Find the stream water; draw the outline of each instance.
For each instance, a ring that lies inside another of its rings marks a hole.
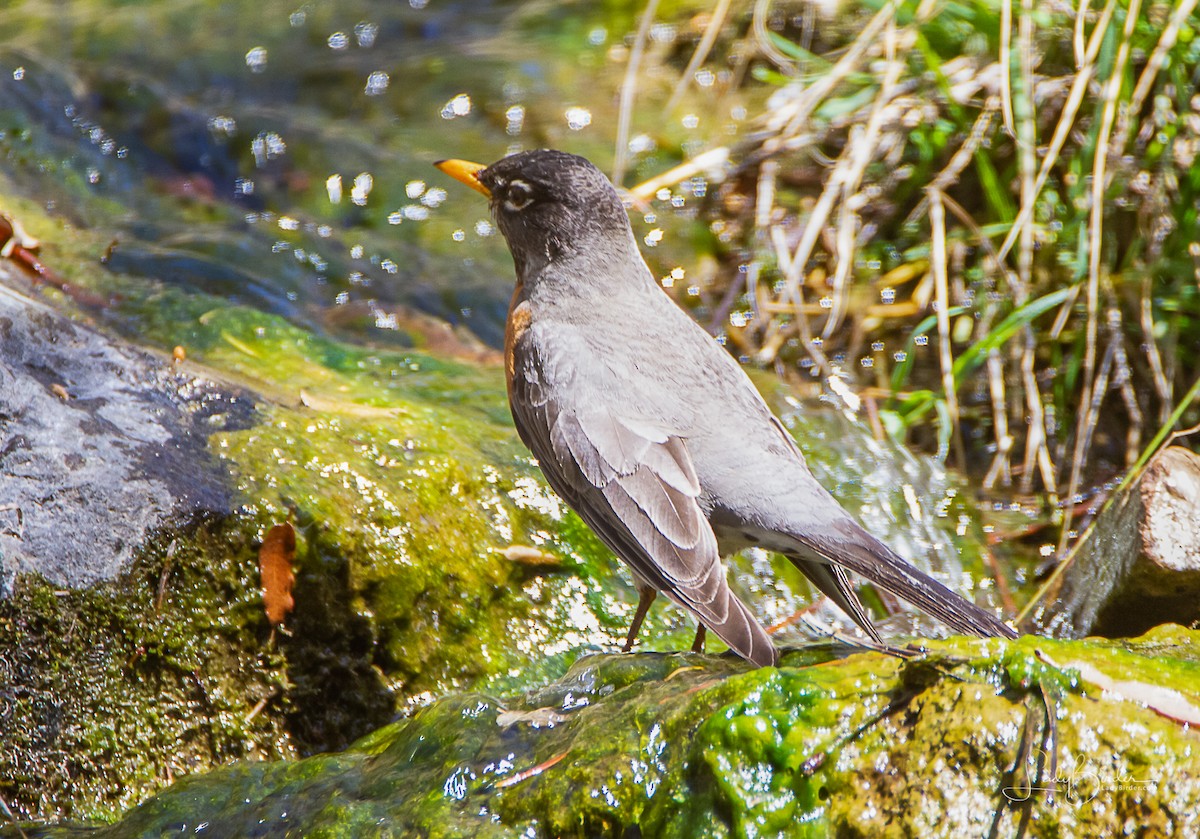
[[[55,2],[32,0],[6,8],[0,43],[0,167],[20,195],[100,238],[86,242],[47,241],[49,259],[57,246],[122,278],[108,316],[129,333],[139,332],[138,278],[281,314],[301,325],[364,343],[402,345],[413,340],[414,311],[466,327],[487,345],[499,344],[512,267],[480,201],[458,190],[429,164],[448,155],[489,162],[516,148],[560,146],[610,166],[617,123],[616,103],[638,10],[631,5],[357,0],[353,2]],[[652,107],[634,111],[632,180],[668,168],[681,152],[736,128],[737,103],[693,84],[691,110],[668,122]],[[663,62],[688,55],[699,31],[665,23],[652,29],[643,94],[660,101],[673,83]],[[634,219],[662,255],[657,267],[668,273],[680,261],[664,226],[686,229],[687,208],[671,195]]]

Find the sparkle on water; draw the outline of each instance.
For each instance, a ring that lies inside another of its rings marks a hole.
[[[592,119],[592,112],[587,108],[579,106],[572,106],[567,109],[564,114],[568,127],[574,131],[579,131],[591,125]]]
[[[268,53],[266,47],[258,46],[249,50],[245,56],[245,62],[252,72],[259,73],[264,72],[266,68]]]
[[[440,113],[442,119],[453,119],[470,114],[472,107],[472,102],[470,97],[464,93],[460,93],[455,96],[444,105]]]

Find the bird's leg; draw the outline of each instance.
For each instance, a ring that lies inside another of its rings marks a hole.
[[[706,633],[706,629],[703,624],[699,624],[691,650],[697,653],[703,653],[705,648]]]
[[[651,605],[656,598],[657,592],[654,588],[639,588],[639,601],[625,643],[622,648],[622,652],[627,652],[631,650],[645,617]]]

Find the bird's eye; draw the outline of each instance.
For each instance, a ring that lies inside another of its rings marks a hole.
[[[511,211],[521,211],[533,201],[533,191],[528,184],[520,180],[514,180],[509,184],[505,193],[504,202],[505,208]]]

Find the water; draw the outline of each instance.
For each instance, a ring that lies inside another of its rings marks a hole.
[[[111,310],[97,313],[136,334],[145,316],[141,302],[162,286],[277,313],[306,328],[361,342],[408,346],[422,339],[402,327],[413,311],[463,326],[492,347],[501,344],[512,267],[478,197],[457,190],[429,164],[448,155],[489,162],[516,148],[560,146],[610,166],[616,125],[615,94],[623,77],[631,13],[584,6],[562,10],[499,2],[266,2],[139,4],[97,1],[67,4],[34,1],[6,11],[0,50],[0,195],[30,198],[52,218],[96,234],[88,241],[64,233],[43,238],[88,267],[74,282],[116,290]],[[632,183],[677,163],[680,147],[729,130],[718,118],[687,119],[697,103],[715,103],[713,86],[695,85],[678,118],[663,126],[652,102],[634,119]],[[679,265],[689,240],[672,232],[690,223],[682,195],[666,189],[657,223],[635,224],[639,238],[659,248],[662,275]],[[678,27],[657,27],[653,37],[659,53],[646,59],[650,72],[670,58],[670,48],[691,50]],[[106,274],[94,270],[104,240]]]

